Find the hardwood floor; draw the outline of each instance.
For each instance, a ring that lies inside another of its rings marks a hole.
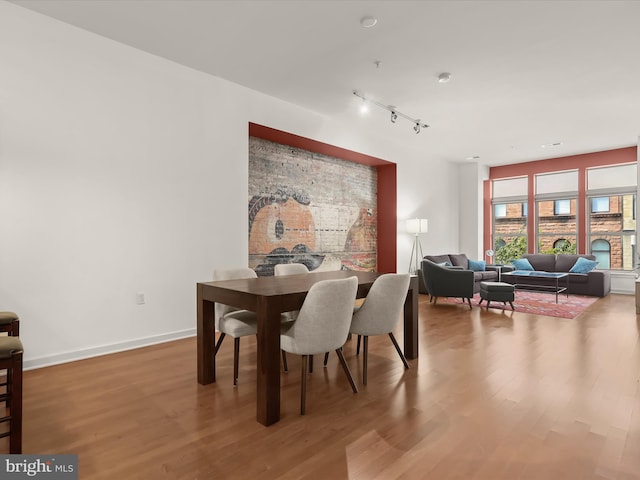
[[[80,479],[344,479],[640,479],[640,327],[633,296],[611,295],[595,303],[577,319],[569,320],[446,304],[431,306],[423,295],[420,299],[420,356],[406,372],[387,336],[370,339],[369,385],[359,385],[360,394],[353,394],[334,354],[325,369],[320,355],[316,359],[314,372],[309,378],[306,417],[299,416],[300,358],[289,355],[289,371],[282,379],[282,420],[269,428],[255,422],[255,340],[242,338],[239,385],[232,387],[233,342],[225,340],[218,361],[218,383],[202,387],[196,383],[196,341],[192,339],[25,372],[24,387],[24,453],[78,453]],[[344,349],[353,374],[362,375],[353,340]]]

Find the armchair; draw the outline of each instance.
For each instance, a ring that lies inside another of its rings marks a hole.
[[[421,272],[427,290],[430,296],[430,301],[433,300],[437,304],[437,297],[458,297],[468,302],[470,310],[472,308],[471,299],[474,294],[474,271],[463,269],[454,269],[441,266],[429,260],[423,259],[421,263]]]

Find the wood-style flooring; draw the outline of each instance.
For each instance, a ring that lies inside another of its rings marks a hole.
[[[355,339],[345,346],[346,359],[359,380],[360,393],[353,394],[334,354],[324,369],[321,356],[316,357],[314,372],[309,377],[306,417],[299,416],[300,358],[289,355],[289,373],[282,375],[282,421],[268,428],[255,421],[255,339],[242,339],[238,388],[232,387],[232,340],[225,340],[217,360],[218,383],[206,386],[196,384],[196,338],[25,372],[24,385],[24,453],[51,454],[78,453],[80,479],[436,479],[640,479],[640,322],[635,314],[634,296],[611,295],[597,302],[576,319],[571,320],[449,304],[431,306],[423,295],[420,299],[420,355],[406,372],[388,337],[371,338],[367,387],[361,385],[361,364],[355,354]]]

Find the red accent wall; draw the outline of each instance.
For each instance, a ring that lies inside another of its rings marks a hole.
[[[637,161],[637,147],[633,146],[614,150],[547,159],[543,160],[493,167],[490,168],[490,179],[508,178],[549,172],[587,168],[625,163],[633,163]]]
[[[378,207],[377,244],[378,253],[377,266],[378,272],[389,273],[395,273],[397,262],[397,167],[395,163],[300,136],[249,122],[249,135],[266,140],[353,162],[376,167],[378,182]]]

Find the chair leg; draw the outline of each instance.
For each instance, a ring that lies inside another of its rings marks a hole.
[[[389,332],[389,336],[393,344],[403,363],[405,367],[405,369],[409,369],[409,365],[394,336],[392,332]]]
[[[305,355],[302,355],[301,381],[301,393],[300,414],[305,416],[306,410],[306,398],[307,378],[308,360],[309,356]]]
[[[357,344],[356,355],[358,355],[360,354],[361,340],[361,335],[358,335],[357,340]]]
[[[341,364],[354,393],[358,393],[358,390],[350,370],[348,366],[344,357],[343,352],[341,348],[335,349]]]
[[[471,300],[470,298],[465,299],[467,300],[470,310],[472,309],[472,305]]]
[[[214,355],[214,356],[217,355],[219,349],[226,335],[225,333],[220,333],[219,339],[218,340],[215,346]]]
[[[283,368],[284,372],[288,372],[288,367],[286,353],[284,350],[281,350],[282,356]]]
[[[240,337],[236,337],[238,338],[234,338],[234,377],[233,382],[234,386],[237,386],[238,370],[239,370],[238,366],[239,360],[239,353]]]
[[[329,354],[329,352],[326,352],[324,356],[324,360],[323,364],[326,368],[328,362]]]
[[[13,355],[11,366],[12,373],[11,396],[9,402],[10,413],[11,417],[10,422],[10,454],[22,454],[22,398],[23,394],[22,390],[23,368],[23,353],[20,352]]]
[[[433,304],[436,305],[437,303],[437,298],[439,297],[433,297]]]
[[[510,307],[511,305],[512,310],[515,310],[513,305],[512,301],[509,301]]]
[[[367,385],[368,362],[368,336],[364,335],[363,338],[363,385]]]

